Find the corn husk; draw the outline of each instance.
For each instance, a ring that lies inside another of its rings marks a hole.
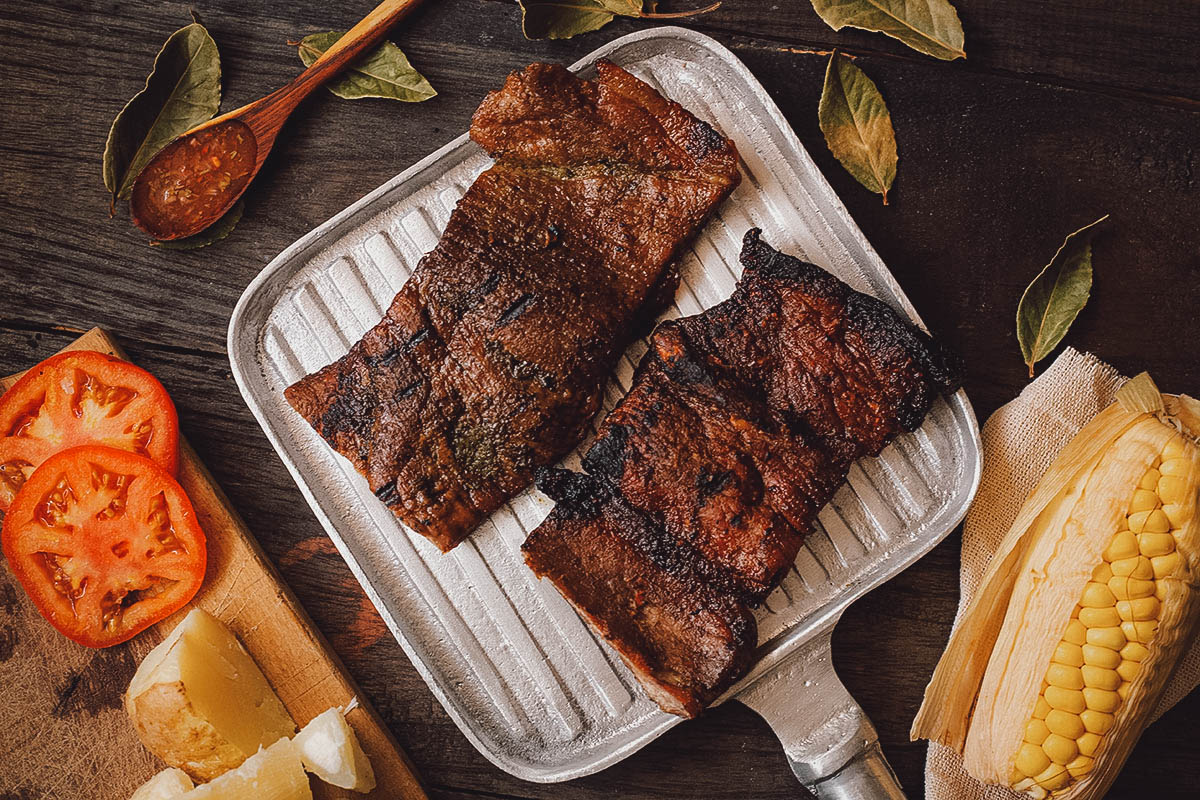
[[[1146,374],[1123,386],[1115,403],[1096,416],[1062,451],[1026,501],[990,563],[978,591],[955,630],[929,684],[910,734],[937,741],[963,754],[966,771],[984,782],[1007,784],[1024,729],[1040,693],[1045,670],[1084,587],[1126,511],[1133,487],[1178,430],[1193,441],[1200,430],[1200,403],[1188,396],[1162,396]],[[1115,727],[1105,738],[1091,772],[1053,795],[1054,800],[1075,800],[1101,797],[1126,759],[1200,619],[1200,529],[1192,495],[1189,521],[1176,539],[1184,560],[1167,586],[1159,628],[1142,669],[1117,712]],[[1200,468],[1200,458],[1192,457],[1193,474]]]

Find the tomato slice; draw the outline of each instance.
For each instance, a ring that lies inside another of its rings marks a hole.
[[[32,368],[0,398],[0,509],[6,511],[14,497],[35,468],[54,453],[73,446],[96,443],[131,451],[155,460],[172,474],[176,473],[178,453],[178,422],[175,408],[165,389],[150,373],[125,361],[95,351],[73,351],[55,355]]]
[[[45,460],[21,487],[4,518],[2,536],[3,551],[11,569],[42,614],[62,634],[88,647],[104,647],[124,641],[187,604],[202,584],[206,562],[205,537],[187,495],[177,481],[157,463],[139,455],[103,446],[88,445],[65,450]]]

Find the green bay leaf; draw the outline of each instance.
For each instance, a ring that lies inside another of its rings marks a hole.
[[[823,20],[835,30],[851,27],[882,33],[898,40],[918,51],[943,60],[952,60],[965,57],[963,29],[955,9],[948,0],[812,0],[812,5]]]
[[[345,99],[380,98],[409,102],[420,102],[438,95],[431,85],[410,63],[403,51],[393,43],[385,40],[383,44],[353,63],[339,76],[328,83],[327,88],[337,96]],[[342,30],[310,34],[295,44],[300,57],[307,68],[344,35]]]
[[[886,206],[888,192],[895,178],[898,159],[894,134],[889,111],[875,84],[851,61],[836,51],[831,56],[819,105],[819,124],[831,152],[852,176],[866,188],[881,195]]]
[[[243,216],[245,201],[244,197],[239,199],[235,205],[218,220],[202,231],[192,236],[180,239],[160,241],[156,240],[149,242],[151,246],[169,250],[193,250],[208,246],[229,236]]]
[[[522,26],[524,35],[529,39],[564,39],[599,29],[608,24],[616,16],[641,16],[643,12],[643,0],[518,0],[522,10]]]
[[[105,185],[111,193],[114,201],[127,195],[137,174],[160,149],[179,135],[212,118],[218,111],[221,97],[219,56],[215,42],[200,23],[192,23],[172,33],[158,53],[144,87],[122,109],[114,119],[107,138],[103,158],[103,174]]]
[[[1034,278],[1021,297],[1016,314],[1017,336],[1024,361],[1029,368],[1029,376],[1033,377],[1035,364],[1046,357],[1057,347],[1088,300],[1092,283],[1091,242],[1100,226],[1109,218],[1105,216],[1067,236],[1049,264]]]

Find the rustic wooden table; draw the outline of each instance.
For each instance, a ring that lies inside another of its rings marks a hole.
[[[196,8],[221,48],[227,109],[263,95],[295,75],[299,63],[287,39],[352,24],[372,3],[101,0],[6,0],[0,11],[0,375],[26,367],[94,325],[104,326],[173,392],[187,436],[413,758],[435,798],[769,798],[802,796],[767,725],[737,702],[718,708],[599,775],[561,785],[524,784],[492,767],[457,730],[389,634],[322,531],[244,405],[229,373],[225,352],[226,321],[244,286],[285,245],[465,129],[476,103],[510,71],[536,59],[567,62],[646,23],[620,21],[600,32],[565,42],[526,42],[515,5],[481,0],[432,0],[393,36],[441,93],[419,106],[314,96],[286,130],[249,197],[246,217],[229,239],[203,251],[171,252],[149,248],[122,213],[110,221],[99,160],[111,117],[139,87],[160,42]],[[881,36],[828,30],[805,1],[725,0],[722,9],[687,23],[730,46],[762,81],[932,329],[967,356],[969,393],[982,420],[1027,383],[1012,328],[1019,292],[1070,231],[1108,212],[1114,223],[1096,246],[1094,296],[1069,339],[1130,373],[1148,368],[1166,390],[1200,392],[1200,246],[1200,5],[1191,0],[1136,4],[1048,0],[958,0],[970,60],[948,64],[920,56]],[[956,608],[959,540],[954,534],[924,560],[850,609],[834,636],[835,663],[878,727],[885,750],[911,798],[922,796],[925,746],[908,742],[908,728]],[[889,207],[858,186],[828,154],[815,119],[828,48],[835,45],[859,56],[890,104],[900,151],[899,173]],[[1194,719],[1200,714],[1200,693],[1195,693],[1148,730],[1110,796],[1194,799],[1200,771]]]

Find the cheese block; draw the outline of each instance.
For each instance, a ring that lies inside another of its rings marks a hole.
[[[176,796],[176,800],[313,800],[308,776],[303,767],[299,751],[292,740],[284,738],[246,759],[238,768],[192,790]]]
[[[168,764],[183,770],[196,781],[209,781],[237,766],[261,749],[295,733],[295,725],[253,658],[230,631],[203,610],[193,609],[165,640],[148,653],[132,679],[125,698],[125,707],[144,745]]]
[[[158,773],[135,791],[129,800],[170,800],[192,789],[194,785],[191,779],[181,769],[170,767]]]
[[[365,793],[374,790],[376,783],[372,768],[353,731],[338,708],[331,708],[311,720],[294,739],[306,769],[325,782],[338,787]]]

